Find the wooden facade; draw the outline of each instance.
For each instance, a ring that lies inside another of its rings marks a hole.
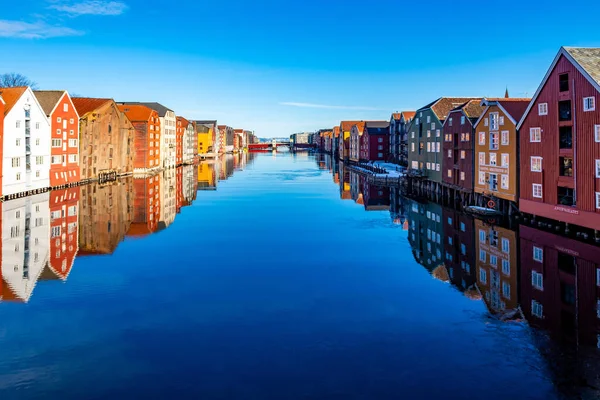
[[[339,148],[338,146],[339,154],[339,159],[344,160],[348,160],[350,155],[350,141],[351,131],[352,127],[363,121],[341,121],[339,127],[340,131]]]
[[[219,141],[220,139],[219,129],[217,127],[217,120],[213,121],[195,121],[196,134],[197,138],[197,153],[200,155],[204,155],[208,153],[216,153],[220,151]]]
[[[127,116],[135,129],[133,140],[133,173],[141,173],[161,168],[160,157],[160,137],[161,133],[160,120],[158,112],[144,105],[118,105],[119,109]]]
[[[50,171],[50,187],[56,187],[63,186],[75,183],[80,181],[79,148],[79,116],[67,91],[34,91],[35,96],[49,119],[51,126],[51,148]]]
[[[364,207],[366,211],[380,211],[384,210],[386,211],[390,209],[390,188],[388,187],[377,186],[370,183],[365,180],[362,184],[362,190],[364,202]]]
[[[474,180],[474,189],[476,193],[516,203],[518,199],[518,178],[519,174],[518,137],[516,126],[531,99],[500,98],[498,99],[486,99],[481,103],[486,107],[480,118],[475,125],[474,152],[475,173]]]
[[[548,330],[552,336],[572,342],[596,347],[600,330],[600,321],[598,317],[598,302],[600,298],[599,276],[600,266],[600,247],[584,243],[530,227],[520,225],[521,307],[524,314],[532,325]]]
[[[457,107],[450,112],[443,126],[443,133],[442,152],[443,156],[442,167],[442,177],[444,185],[468,193],[472,193],[474,189],[474,149],[473,145],[474,137],[474,126],[481,115],[484,109],[481,105],[481,99],[473,99]]]
[[[523,212],[593,229],[600,230],[600,103],[600,67],[600,49],[561,48],[519,125],[521,134],[520,142],[521,162],[520,208]]]
[[[397,113],[392,113],[390,120],[390,136],[389,157],[390,161],[399,164],[403,166],[407,166],[408,160],[408,128],[416,113],[415,111],[404,111]]]
[[[185,132],[187,128],[188,122],[186,119],[180,116],[176,116],[176,149],[175,153],[176,157],[176,166],[179,166],[183,164],[184,138]]]
[[[349,161],[355,162],[355,163],[360,161],[360,149],[362,137],[364,133],[365,126],[365,122],[361,121],[356,123],[352,125],[350,130],[349,145],[348,157]]]
[[[518,309],[519,304],[518,293],[518,237],[515,231],[501,227],[492,225],[475,218],[475,238],[477,281],[477,285],[490,312],[500,317],[512,316]]]
[[[387,161],[389,154],[389,122],[385,121],[366,121],[364,127],[363,134],[360,138],[359,157],[360,161],[366,162],[369,161]]]
[[[133,172],[133,144],[135,133],[135,129],[125,114],[120,111],[116,103],[111,99],[73,98],[73,103],[80,117],[80,153],[81,159],[80,166],[81,178],[88,180],[100,179],[105,175],[113,174],[121,175]]]

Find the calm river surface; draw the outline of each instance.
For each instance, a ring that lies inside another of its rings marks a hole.
[[[558,243],[561,239],[538,236],[534,230],[494,227],[431,203],[407,200],[389,189],[373,187],[326,156],[282,153],[223,157],[213,165],[181,168],[153,178],[124,180],[109,186],[94,185],[2,204],[2,300],[0,310],[0,399],[63,398],[340,399],[444,399],[452,398],[549,399],[597,394],[598,378],[596,283],[594,274],[591,296],[561,272],[554,284],[550,272],[544,272],[543,291],[531,276],[536,267],[522,262],[536,241]],[[595,254],[598,248],[591,246],[578,254]],[[550,249],[543,267],[551,271]]]

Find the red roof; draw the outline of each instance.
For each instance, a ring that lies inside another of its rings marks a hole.
[[[178,115],[177,120],[182,122],[181,126],[183,127],[181,128],[187,128],[190,122],[185,118]]]
[[[72,101],[80,117],[82,117],[86,114],[95,110],[103,106],[108,102],[113,101],[112,99],[88,98],[72,98]]]
[[[5,103],[5,107],[4,114],[8,116],[8,114],[12,108],[25,92],[27,89],[27,87],[16,87],[12,88],[0,88],[0,95],[3,99]]]
[[[403,114],[406,121],[407,120],[411,120],[415,117],[416,113],[416,111],[404,111],[400,114]]]
[[[498,102],[504,109],[513,119],[518,124],[523,115],[527,109],[531,101],[531,98],[487,98],[483,101]]]
[[[344,132],[348,132],[351,130],[352,126],[358,123],[359,123],[363,121],[341,121],[340,126],[342,131]]]
[[[140,105],[118,105],[119,110],[120,110],[126,114],[130,121],[135,122],[145,122],[149,121],[152,115],[155,111],[150,108],[146,106]]]

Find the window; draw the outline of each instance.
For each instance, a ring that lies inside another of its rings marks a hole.
[[[561,92],[565,92],[569,90],[569,78],[568,74],[560,74],[559,77],[559,91]]]
[[[576,199],[574,195],[574,189],[567,187],[563,187],[559,186],[557,192],[558,200],[558,204],[562,205],[571,206],[575,206],[576,204]]]
[[[499,133],[495,132],[496,133],[490,133],[490,150],[498,150],[499,148]]]
[[[503,282],[502,285],[502,289],[503,297],[507,299],[510,299],[511,296],[510,291],[510,284],[507,282]]]
[[[530,128],[530,142],[541,142],[541,128],[537,127],[535,128]]]
[[[447,175],[450,179],[452,176],[452,171],[453,170],[449,169],[447,171]]]
[[[383,158],[383,153],[378,153],[378,158]]]
[[[411,152],[414,152],[415,150],[415,143],[413,143],[415,142],[411,143]]]
[[[542,274],[535,271],[532,271],[532,286],[537,289],[543,291],[543,276]]]
[[[52,147],[54,148],[58,148],[62,147],[62,140],[60,139],[52,139]]]
[[[20,158],[18,157],[13,157],[11,160],[12,166],[13,168],[17,168],[20,167]]]
[[[40,171],[38,170],[36,170],[35,175],[38,179],[40,176]]]
[[[479,155],[479,165],[485,165],[485,160],[486,156],[484,152],[480,152]]]
[[[57,117],[57,123],[61,123],[62,122],[62,118],[61,117]]]
[[[412,169],[418,169],[418,161],[412,161],[412,164],[411,165]],[[414,146],[413,147],[413,152],[414,150]],[[414,143],[412,144],[414,145]]]
[[[431,130],[427,130],[427,133],[426,134],[428,138],[431,137]]]
[[[504,152],[501,156],[501,163],[502,167],[509,167],[509,154],[505,153]]]
[[[435,124],[433,121],[431,124],[431,130],[435,130]]]
[[[546,103],[541,103],[539,104],[538,105],[538,115],[543,116],[548,114],[548,104]]]
[[[596,204],[596,208],[599,209],[600,209],[600,192],[595,192]]]
[[[61,130],[59,129],[57,129],[56,132],[57,135],[60,135],[61,134]]]
[[[559,169],[560,167],[559,175],[561,176],[572,177],[573,175],[573,159],[570,157],[559,157]],[[598,161],[600,161],[600,160],[596,160],[596,174],[598,174]]]
[[[435,143],[435,147],[436,147],[435,151],[438,153],[440,152],[440,148],[441,144],[442,143],[439,142]]]
[[[463,159],[465,159],[466,158],[466,154],[465,150],[461,150],[460,154],[460,158]]]
[[[383,145],[378,145],[378,150],[383,150]]]
[[[428,162],[426,164],[428,170],[432,169],[431,168],[431,164],[432,163]]]
[[[452,126],[453,120],[452,118],[449,118],[449,126]]]
[[[59,237],[61,233],[61,227],[59,226],[54,226],[53,228],[52,226],[52,231],[51,236],[52,238]]]
[[[470,141],[470,135],[469,133],[465,133],[465,141],[468,142]]]
[[[40,123],[38,122],[36,122],[35,127],[36,130],[39,130],[40,128]]]
[[[17,120],[16,123],[16,128],[20,128],[20,120]]]
[[[502,131],[501,134],[501,144],[504,145],[509,145],[509,131]]]
[[[427,142],[427,152],[431,152],[431,142]]]
[[[465,181],[465,172],[461,171],[460,174],[460,179],[461,181]]]
[[[485,180],[486,176],[485,172],[479,172],[478,178],[478,182],[480,185],[484,185],[485,184]]]
[[[69,147],[78,147],[78,140],[76,139],[69,139]]]
[[[466,231],[466,226],[464,222],[461,222],[460,225],[460,230],[464,232]]]
[[[509,260],[505,259],[503,259],[502,262],[502,273],[507,276],[510,276],[510,264]]]
[[[489,123],[488,118],[484,118],[484,126],[487,126],[485,127],[489,126]]]
[[[531,157],[531,162],[530,160],[531,166],[531,171],[534,172],[542,172],[542,157]]]
[[[484,269],[480,269],[480,274],[479,278],[481,283],[486,284],[487,282],[487,274],[485,270]]]
[[[533,193],[533,197],[536,198],[542,198],[543,196],[542,184],[534,184],[532,185]]]
[[[378,138],[378,143],[382,143],[383,142],[383,138]]]
[[[497,266],[497,256],[493,255],[490,255],[490,264],[496,266]]]
[[[64,112],[68,112],[68,105],[66,102],[63,106],[63,110]]]
[[[461,125],[464,125],[465,123],[465,116],[461,116]]]
[[[479,258],[481,262],[486,262],[487,258],[487,255],[485,251],[484,250],[480,250],[479,254]]]
[[[594,134],[595,142],[600,142],[600,125],[595,125],[594,128]]]
[[[40,144],[40,140],[38,137],[35,142],[36,146],[39,146]]]
[[[497,164],[497,154],[495,153],[490,153],[489,156],[489,165],[494,166],[498,165]]]
[[[411,132],[411,138],[413,138],[414,140],[415,136],[415,132]]]
[[[584,103],[584,112],[593,111],[595,110],[595,97],[587,97],[583,99]]]
[[[431,121],[431,116],[427,116],[427,123],[429,124]]]
[[[453,245],[453,239],[450,235],[448,238],[448,243],[449,245]]]
[[[490,130],[494,130],[495,131],[499,129],[499,113],[495,112],[494,113],[490,113]]]
[[[485,139],[486,135],[485,132],[479,132],[479,145],[485,145]]]
[[[489,176],[489,189],[492,191],[497,191],[497,174],[494,174],[490,173]]]
[[[452,151],[450,148],[447,152],[447,154],[448,158],[452,158]]]
[[[436,132],[436,137],[440,137],[441,135],[441,130],[437,129]]]
[[[440,169],[440,164],[438,163],[436,163],[436,171],[438,171],[439,173]]]
[[[570,126],[566,126],[562,127],[559,127],[559,148],[562,149],[571,149],[572,147],[572,127]]]
[[[501,188],[507,190],[509,189],[509,175],[507,174],[502,174],[501,177]]]
[[[72,117],[69,122],[71,123],[69,124],[74,124],[74,120]]]
[[[43,156],[36,156],[35,161],[36,165],[43,165]]]
[[[16,146],[20,146],[21,142],[21,140],[20,139],[16,139]]]
[[[533,315],[538,318],[543,318],[543,308],[542,304],[538,303],[536,300],[532,300],[531,305],[531,309],[532,315]]]
[[[62,162],[62,156],[58,155],[54,155],[56,156],[51,156],[51,164],[61,164]]]
[[[78,155],[76,154],[70,154],[69,153],[68,158],[69,163],[77,163],[78,161]]]
[[[570,121],[571,119],[571,101],[569,100],[564,100],[566,101],[561,101],[557,104],[559,104],[559,121]]]
[[[533,246],[533,258],[534,260],[539,262],[543,262],[543,249],[539,247],[535,246]]]

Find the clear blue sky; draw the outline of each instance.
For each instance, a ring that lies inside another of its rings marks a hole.
[[[0,47],[3,51],[0,72],[20,72],[37,81],[42,89],[65,89],[80,95],[126,100],[159,101],[189,119],[214,119],[235,127],[255,130],[259,136],[270,137],[334,126],[342,119],[388,119],[392,111],[418,108],[440,96],[502,96],[507,85],[512,97],[532,95],[561,45],[600,47],[597,17],[600,13],[600,2],[571,0],[566,9],[564,1],[518,1],[488,2],[431,0],[421,6],[421,2],[330,0],[279,1],[271,0],[194,0],[165,2],[136,0],[11,0],[0,16]],[[576,15],[589,15],[589,23]]]

